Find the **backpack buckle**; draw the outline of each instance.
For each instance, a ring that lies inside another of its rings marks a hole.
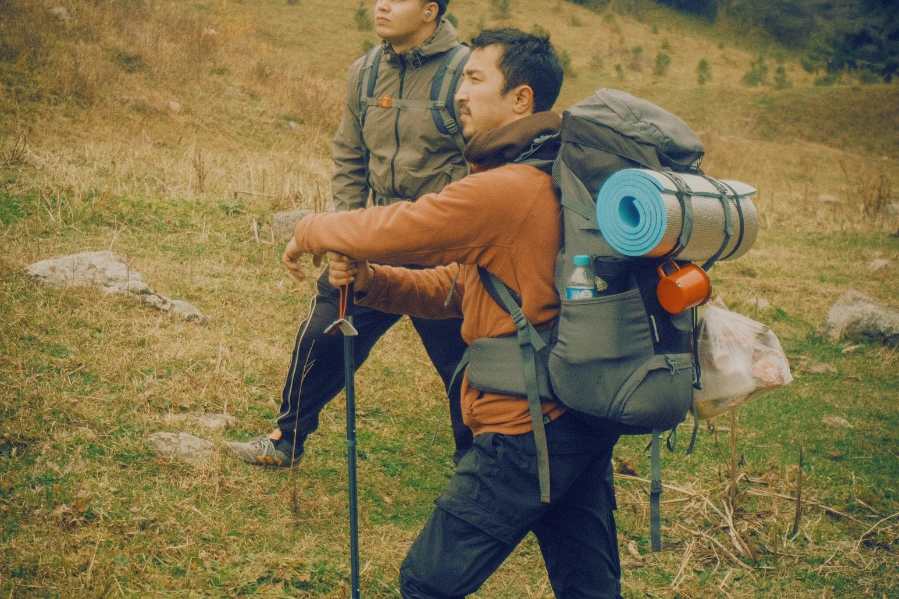
[[[384,108],[390,108],[392,105],[392,99],[389,95],[385,95],[377,99],[377,106]]]
[[[666,355],[665,357],[665,361],[670,369],[670,374],[675,377],[679,372],[678,364],[676,359],[670,356]]]

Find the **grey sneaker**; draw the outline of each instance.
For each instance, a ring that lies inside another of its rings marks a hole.
[[[296,455],[292,456],[294,449],[291,444],[281,441],[281,431],[277,428],[273,433],[256,437],[246,442],[226,442],[226,445],[246,463],[254,465],[284,467],[298,467],[303,457],[303,448],[296,448]]]

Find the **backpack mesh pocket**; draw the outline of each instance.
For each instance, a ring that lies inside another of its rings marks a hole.
[[[558,332],[558,340],[549,357],[549,368],[554,394],[570,408],[595,416],[612,419],[631,426],[662,429],[674,427],[683,419],[692,399],[692,363],[689,354],[655,355],[653,343],[653,332],[639,290],[633,289],[624,293],[586,300],[562,301]]]

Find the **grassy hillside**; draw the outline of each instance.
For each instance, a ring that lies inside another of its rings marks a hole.
[[[342,400],[327,409],[301,469],[293,473],[249,468],[223,453],[200,465],[156,456],[145,443],[148,433],[181,430],[220,443],[271,429],[295,332],[314,290],[286,275],[269,223],[273,213],[293,207],[324,208],[329,196],[329,143],[342,107],[345,69],[376,36],[357,27],[358,0],[213,0],[68,0],[66,20],[53,15],[57,0],[0,0],[0,367],[0,597],[196,596],[346,597],[349,577]],[[864,85],[848,77],[834,86],[817,86],[792,53],[729,21],[714,27],[664,8],[598,14],[564,1],[453,0],[450,7],[466,40],[482,27],[507,26],[546,30],[571,61],[558,110],[602,87],[615,87],[649,99],[679,114],[699,133],[707,147],[706,172],[757,186],[762,230],[750,255],[712,270],[713,285],[730,307],[771,326],[783,343],[797,378],[791,386],[703,426],[695,455],[665,454],[664,553],[649,554],[647,497],[645,438],[627,438],[618,447],[618,518],[626,597],[889,597],[897,594],[899,391],[896,348],[829,342],[820,330],[834,301],[851,287],[896,306],[899,270],[896,161],[899,156],[899,99],[896,85]],[[388,334],[356,377],[359,407],[362,582],[365,597],[396,597],[398,565],[452,471],[450,432],[441,386],[407,320]],[[40,259],[105,248],[120,253],[158,293],[192,302],[211,318],[206,325],[187,323],[90,288],[46,289],[25,277],[23,267]],[[476,597],[486,598],[552,597],[535,542],[528,541]],[[237,419],[229,429],[210,431],[183,416],[226,412]],[[766,82],[749,87],[746,74],[761,55],[768,70]],[[803,452],[801,518],[795,517],[800,448]],[[850,428],[824,424],[833,415],[847,420]],[[888,259],[888,269],[869,271],[874,259]],[[731,475],[739,479],[737,496],[726,493]],[[700,60],[708,64],[703,85],[697,79]],[[670,58],[667,68],[655,69],[660,54]]]

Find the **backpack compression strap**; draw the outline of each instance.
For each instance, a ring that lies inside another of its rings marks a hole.
[[[657,171],[673,182],[677,190],[676,197],[680,205],[682,213],[682,221],[681,230],[676,245],[663,257],[676,257],[687,245],[691,237],[694,223],[692,199],[685,184],[681,178],[673,172],[664,170],[662,171]]]
[[[661,431],[657,429],[652,431],[651,440],[651,480],[650,503],[650,521],[651,551],[656,552],[661,551],[660,512],[660,498],[662,491],[660,460],[660,437]]]
[[[451,135],[460,151],[464,151],[465,143],[455,113],[455,93],[457,89],[459,80],[470,56],[469,47],[461,44],[446,54],[432,82],[430,98],[436,104],[432,109],[432,116],[439,131],[444,134]]]
[[[370,105],[367,100],[372,99],[374,92],[380,64],[384,49],[382,44],[376,47],[371,49],[366,55],[360,75],[360,94],[359,101],[360,115],[359,120],[361,129],[364,125],[367,110]]]
[[[455,114],[455,93],[464,67],[468,60],[470,53],[467,46],[461,44],[445,53],[432,81],[429,100],[384,97],[380,98],[374,97],[375,85],[383,51],[383,45],[371,50],[366,58],[361,74],[360,93],[360,122],[363,126],[368,107],[395,108],[418,108],[430,110],[436,127],[441,134],[451,136],[461,153],[466,145]]]
[[[547,347],[540,335],[522,312],[520,298],[501,281],[491,273],[479,266],[478,270],[480,278],[485,288],[497,304],[509,313],[518,330],[518,340],[522,357],[529,410],[532,422],[538,462],[538,474],[541,502],[550,503],[549,456],[538,384],[536,363],[538,352]]]
[[[726,183],[707,176],[702,176],[716,188],[719,193],[719,201],[721,202],[724,216],[724,237],[721,245],[719,249],[702,267],[706,271],[721,257],[730,241],[733,234],[733,220],[728,192],[732,194],[735,203],[737,215],[739,222],[738,240],[733,249],[725,258],[729,257],[739,248],[743,241],[745,225],[744,221],[744,217],[739,195],[733,187]]]

